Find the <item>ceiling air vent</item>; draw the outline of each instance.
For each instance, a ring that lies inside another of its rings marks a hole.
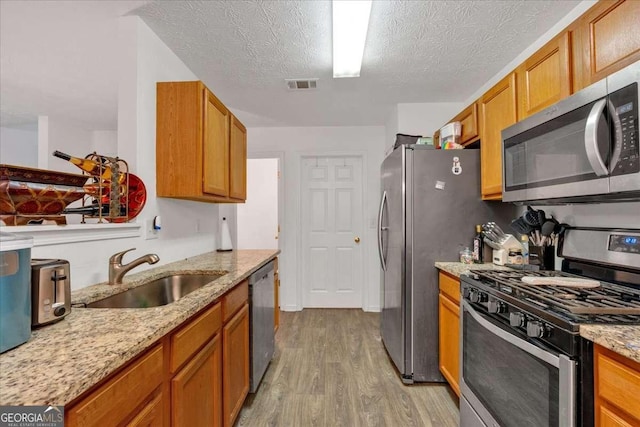
[[[314,78],[312,79],[285,79],[286,82],[289,90],[308,90],[317,88],[317,84],[318,78]]]

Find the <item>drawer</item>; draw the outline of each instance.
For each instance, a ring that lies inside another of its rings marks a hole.
[[[460,280],[445,273],[441,272],[439,274],[439,287],[441,292],[450,298],[450,299],[459,304],[460,300]]]
[[[596,390],[599,398],[607,401],[624,411],[640,422],[640,399],[630,398],[632,396],[640,396],[640,365],[609,350],[596,345],[595,370],[596,368]]]
[[[172,374],[197,352],[222,326],[222,304],[217,302],[214,306],[208,309],[194,320],[177,332],[171,335],[171,351],[170,368]]]
[[[135,409],[141,405],[162,383],[163,375],[163,345],[158,345],[117,375],[69,410],[66,426],[95,426],[116,425],[121,423],[131,415]]]
[[[222,303],[223,322],[227,322],[233,315],[236,311],[242,307],[244,303],[248,301],[248,280],[245,280],[238,285],[229,292],[223,296]]]

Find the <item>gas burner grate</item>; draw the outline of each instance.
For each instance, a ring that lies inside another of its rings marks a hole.
[[[601,286],[596,288],[576,288],[554,285],[536,285],[526,284],[520,280],[525,276],[560,277],[580,277],[557,271],[483,271],[474,270],[470,273],[477,275],[485,282],[490,282],[503,291],[505,286],[511,294],[516,294],[520,297],[537,304],[542,304],[577,315],[595,316],[604,315],[615,315],[619,316],[632,315],[640,315],[640,294],[626,287],[605,282],[601,282]]]

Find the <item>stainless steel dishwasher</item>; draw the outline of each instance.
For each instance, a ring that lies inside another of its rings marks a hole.
[[[250,325],[250,392],[255,393],[274,353],[275,346],[274,325],[274,308],[275,304],[274,283],[274,262],[271,261],[252,274],[249,279]]]

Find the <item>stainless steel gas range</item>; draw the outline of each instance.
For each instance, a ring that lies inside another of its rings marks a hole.
[[[461,427],[509,427],[513,426],[552,427],[592,426],[594,422],[593,395],[593,344],[579,335],[580,325],[585,323],[640,324],[640,229],[570,228],[566,233],[560,252],[564,258],[561,271],[473,271],[461,277],[462,296],[461,305]],[[524,282],[534,282],[555,284],[529,284]]]

